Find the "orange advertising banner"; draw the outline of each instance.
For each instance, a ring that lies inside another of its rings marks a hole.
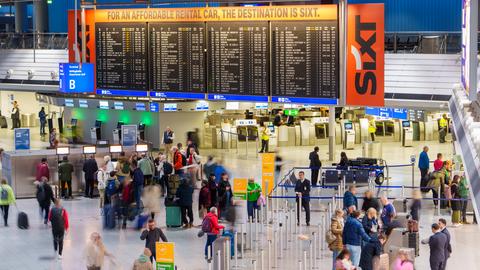
[[[262,191],[265,197],[266,196],[272,191],[275,184],[274,180],[275,158],[275,154],[273,153],[263,153],[262,155],[261,153],[262,163]]]
[[[95,63],[95,21],[94,10],[85,10],[85,17],[86,23],[85,27],[86,57],[86,63]],[[69,58],[69,62],[75,62],[75,49],[74,51],[75,43],[75,11],[70,10],[68,14],[68,42]],[[81,56],[82,32],[80,11],[77,14],[77,26],[78,34],[77,38],[78,42],[78,50],[79,56]]]
[[[337,5],[306,5],[304,6],[270,6],[248,7],[229,7],[207,8],[164,8],[136,9],[124,9],[96,10],[95,15],[95,22],[185,22],[230,21],[258,21],[281,20],[288,20],[292,21],[299,20],[337,20]]]
[[[384,106],[384,4],[352,4],[348,5],[347,42],[347,73],[346,78],[347,82],[346,93],[346,105],[367,106]]]

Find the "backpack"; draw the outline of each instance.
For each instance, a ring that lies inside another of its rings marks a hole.
[[[114,195],[116,191],[116,185],[115,180],[108,180],[107,184],[106,185],[105,192],[106,196],[110,197]]]
[[[37,196],[37,201],[40,203],[44,201],[45,201],[46,197],[46,195],[45,186],[43,185],[39,185],[37,191],[36,198]]]
[[[51,215],[50,221],[52,225],[52,229],[58,232],[59,231],[63,231],[65,227],[65,221],[63,217],[63,213],[64,209],[62,207],[58,208],[57,207],[53,207],[50,211],[51,211],[50,217]]]
[[[122,172],[122,173],[126,174],[130,174],[131,170],[130,169],[130,165],[128,161],[126,161],[123,165],[121,170]]]
[[[2,187],[1,189],[0,187],[1,192],[0,190],[0,200],[4,201],[8,200],[8,191],[7,189]]]
[[[202,223],[202,232],[206,233],[210,233],[212,230],[212,226],[213,228],[211,220],[207,215],[203,220]]]
[[[173,169],[172,165],[168,162],[164,162],[163,169],[163,171],[165,175],[169,175],[173,173]]]

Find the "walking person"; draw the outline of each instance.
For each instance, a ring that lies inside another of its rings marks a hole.
[[[461,210],[462,220],[462,224],[469,224],[469,222],[467,220],[467,210],[469,194],[469,187],[465,177],[463,176],[460,177],[459,188],[459,194],[461,199],[462,199],[461,203],[462,207]]]
[[[151,258],[152,254],[149,248],[144,248],[144,250],[142,254],[135,260],[132,270],[154,270],[153,267],[152,263],[150,260],[150,256]]]
[[[156,257],[156,243],[160,241],[160,239],[164,242],[168,242],[168,239],[160,228],[156,226],[155,220],[151,219],[150,219],[147,224],[140,237],[141,240],[145,240],[145,247],[149,249],[151,251],[150,262],[151,260],[152,264]]]
[[[161,191],[159,186],[157,185],[150,185],[145,187],[143,192],[142,201],[144,208],[144,214],[145,212],[149,214],[150,214],[151,218],[154,219],[156,215],[160,213],[161,200],[160,199],[161,195]]]
[[[167,156],[167,160],[169,161],[173,161],[173,157],[170,155],[172,154],[171,150],[173,142],[174,138],[175,140],[175,135],[173,131],[170,127],[167,126],[166,129],[163,134],[162,143],[164,146],[165,152]]]
[[[260,184],[256,183],[254,178],[251,176],[248,180],[247,189],[247,209],[248,217],[251,221],[255,220],[255,211],[258,211],[260,206],[259,206],[257,202],[261,194],[262,189],[261,188]]]
[[[68,233],[69,226],[69,222],[68,215],[67,211],[63,208],[59,199],[56,199],[54,207],[50,210],[48,218],[51,224],[53,239],[53,243],[55,252],[59,251],[58,252],[58,259],[60,260],[62,259],[63,245],[64,235]]]
[[[211,203],[211,207],[216,206],[218,202],[218,186],[216,182],[215,176],[214,174],[210,174],[208,180],[208,186],[210,195]],[[247,195],[248,193],[248,185],[247,187]],[[210,209],[209,207],[208,209]],[[208,213],[208,210],[207,211]]]
[[[267,124],[268,123],[264,123],[263,130],[262,128],[261,135],[261,151],[260,149],[259,153],[268,153],[270,134],[271,136],[271,132]]]
[[[233,198],[233,193],[230,182],[229,181],[229,177],[227,173],[222,173],[220,182],[218,185],[218,204],[220,215],[220,219],[223,219],[222,220],[226,218],[226,214],[231,204],[232,196]]]
[[[420,191],[421,190],[416,189],[414,190],[413,191],[413,196],[412,194],[413,199],[410,205],[410,213],[411,219],[416,221],[419,222],[419,218],[420,214],[419,213],[421,209],[421,205],[422,195]]]
[[[73,166],[69,161],[67,156],[63,156],[62,162],[61,163],[58,167],[58,172],[60,185],[61,193],[62,198],[67,199],[71,199],[73,198],[72,193],[72,175],[74,171],[74,167]]]
[[[316,146],[314,147],[314,151],[310,152],[309,157],[310,164],[309,167],[311,170],[311,178],[312,184],[313,186],[317,186],[318,178],[320,169],[322,165],[318,154],[319,150],[319,148],[320,147]]]
[[[20,120],[20,112],[19,108],[18,103],[17,101],[13,101],[13,106],[11,112],[12,126],[12,130],[16,128],[20,128],[21,127]]]
[[[443,114],[438,123],[439,127],[439,143],[444,143],[447,141],[445,140],[447,133],[448,123],[448,119],[446,114]]]
[[[138,166],[141,170],[144,176],[144,181],[143,186],[151,185],[155,168],[154,165],[153,161],[148,157],[146,153],[142,153],[140,161],[138,162]]]
[[[48,215],[50,210],[51,202],[55,203],[55,199],[52,188],[51,187],[48,183],[48,179],[46,177],[42,177],[41,181],[38,183],[36,193],[36,197],[39,204],[40,210],[41,215],[44,220],[44,224],[46,225],[48,221]]]
[[[204,222],[208,222],[208,226],[211,230],[208,232],[206,232],[207,236],[207,238],[204,251],[205,259],[211,259],[207,256],[210,254],[211,256],[213,251],[212,246],[213,242],[217,239],[217,237],[219,234],[221,229],[224,229],[224,226],[219,224],[218,221],[218,212],[216,207],[212,207],[209,212],[205,217],[203,222],[202,223],[202,227],[203,229],[203,224]]]
[[[46,125],[46,119],[47,115],[46,114],[45,109],[43,106],[38,114],[40,125],[40,135],[42,136],[46,135],[45,129]]]
[[[302,210],[300,207],[300,201],[302,208],[306,210],[305,211],[306,225],[309,226],[310,224],[310,192],[311,188],[310,181],[306,179],[305,180],[305,175],[303,171],[299,171],[299,178],[297,182],[296,183],[295,188],[297,208],[297,225],[300,225],[300,214]]]
[[[184,179],[177,190],[176,195],[179,199],[177,202],[180,207],[181,211],[182,220],[183,228],[187,229],[193,227],[193,220],[194,222],[192,205],[193,203],[193,194],[194,190],[192,186],[190,185],[186,179]],[[188,219],[187,221],[187,217],[188,215]]]
[[[93,193],[95,178],[95,174],[96,174],[98,170],[98,166],[94,155],[92,155],[86,160],[85,161],[83,167],[84,176],[85,180],[85,197],[89,198],[93,198]]]
[[[334,240],[330,242],[328,246],[331,251],[332,251],[333,265],[333,270],[336,270],[335,263],[336,265],[336,260],[338,256],[343,249],[343,242],[342,237],[344,226],[344,211],[341,209],[336,209],[335,211],[335,215],[331,220],[330,233],[334,236]]]
[[[40,164],[39,162],[36,166],[36,181],[42,181],[42,178],[45,177],[48,181],[50,178],[50,174],[48,165],[47,158],[42,158]]]
[[[343,232],[343,242],[344,244],[351,254],[351,258],[354,266],[358,267],[360,262],[362,248],[361,246],[362,240],[366,242],[370,242],[371,238],[367,235],[362,225],[358,219],[360,215],[360,211],[353,211],[353,213],[349,216],[347,218]]]
[[[203,179],[201,186],[201,188],[199,194],[199,200],[198,204],[199,210],[198,208],[199,214],[199,218],[202,219],[204,218],[208,211],[212,206],[211,201],[211,197],[210,190],[208,186],[208,181],[204,180]]]
[[[430,256],[429,260],[430,264],[430,270],[444,270],[443,265],[445,261],[446,248],[447,244],[447,238],[446,234],[442,233],[440,227],[437,223],[433,223],[431,228],[433,235],[428,238],[421,241],[422,244],[428,244],[430,248]]]
[[[445,270],[446,268],[448,259],[450,258],[452,251],[451,241],[451,237],[450,233],[447,228],[447,222],[445,219],[441,218],[438,220],[438,224],[440,228],[440,232],[444,234],[446,236],[446,240],[447,240],[445,245],[444,254],[445,254],[444,261],[442,264],[442,268],[440,269]]]
[[[10,205],[14,204],[16,203],[16,199],[13,190],[10,185],[8,185],[6,180],[2,179],[0,183],[0,208],[2,212],[3,216],[4,226],[8,228],[8,223],[9,209]]]
[[[418,168],[419,168],[421,176],[421,183],[420,185],[422,192],[428,192],[429,189],[427,188],[426,187],[428,183],[429,179],[428,180],[428,175],[430,164],[430,162],[428,154],[429,148],[426,146],[424,146],[422,151],[419,156]]]
[[[111,253],[107,251],[100,235],[98,232],[93,232],[90,236],[84,252],[85,254],[86,264],[87,270],[101,270],[103,266],[105,256],[112,258],[115,257]]]

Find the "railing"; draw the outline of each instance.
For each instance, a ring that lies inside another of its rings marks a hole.
[[[419,53],[442,54],[456,54],[461,52],[461,32],[435,32],[413,33],[404,32],[394,33],[385,32],[385,51],[389,53]]]
[[[0,33],[0,49],[68,49],[68,33]]]

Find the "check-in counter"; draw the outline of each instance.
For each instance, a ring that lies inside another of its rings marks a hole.
[[[300,127],[299,125],[300,131],[300,143],[302,146],[306,146],[310,145],[310,129],[312,125],[311,122],[307,121],[300,121]]]
[[[2,160],[2,177],[5,178],[12,187],[17,198],[28,198],[35,197],[36,189],[34,184],[36,172],[36,165],[40,162],[42,158],[47,158],[50,174],[50,183],[54,185],[58,185],[58,162],[60,160],[56,154],[56,150],[33,150],[31,151],[20,151],[4,152]],[[68,157],[69,162],[74,166],[74,172],[72,176],[72,190],[74,194],[84,190],[84,184],[83,165],[85,158],[81,148],[71,148]],[[103,156],[110,155],[109,148],[97,148],[96,160],[99,166],[103,164]],[[128,155],[134,151],[134,147],[124,150]]]
[[[295,146],[300,146],[301,144],[301,130],[300,126],[294,126],[295,134]]]

